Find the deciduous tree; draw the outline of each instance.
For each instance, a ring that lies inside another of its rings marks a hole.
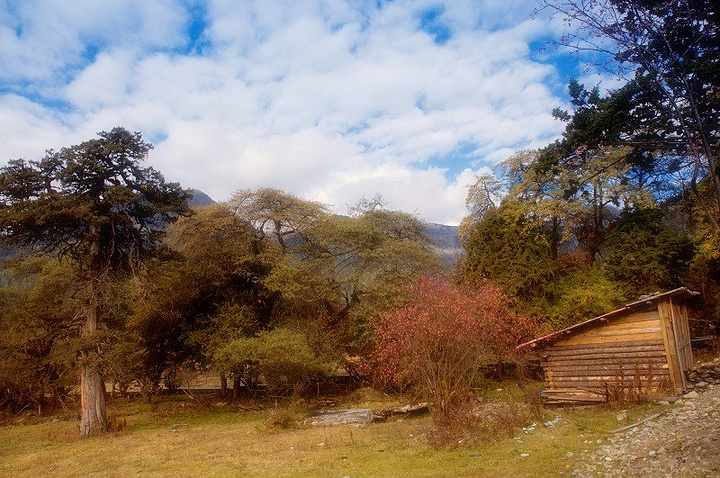
[[[705,215],[716,230],[720,229],[720,172],[717,165],[720,143],[717,125],[720,120],[720,95],[717,82],[720,69],[720,8],[714,0],[654,0],[650,1],[628,0],[545,0],[543,8],[566,19],[568,28],[560,42],[583,58],[631,79],[628,87],[636,89],[641,94],[630,112],[638,128],[623,128],[626,142],[643,145],[664,155],[687,158],[691,190],[699,197],[697,182],[706,172],[713,191],[713,203],[703,203]]]

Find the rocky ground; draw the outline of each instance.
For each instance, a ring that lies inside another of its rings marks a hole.
[[[703,364],[691,379],[695,380],[694,389],[672,404],[667,404],[667,410],[658,417],[622,432],[616,433],[600,449],[583,457],[583,465],[574,471],[573,475],[579,477],[611,476],[616,477],[720,477],[720,364]]]

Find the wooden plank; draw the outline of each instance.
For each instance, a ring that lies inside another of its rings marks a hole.
[[[588,390],[577,388],[564,388],[562,389],[547,389],[542,392],[549,395],[558,394],[579,394],[596,393],[594,392],[588,392]]]
[[[555,344],[554,346],[546,348],[542,352],[543,354],[549,351],[558,352],[562,353],[567,352],[598,349],[599,350],[603,350],[629,348],[641,350],[645,347],[652,348],[659,347],[664,350],[664,344],[661,337],[654,341],[642,340],[644,341],[629,341],[618,343],[603,345],[605,344],[565,345]]]
[[[610,360],[617,359],[618,362],[621,359],[639,359],[657,357],[665,357],[665,352],[663,348],[659,350],[631,352],[609,352],[605,353],[597,352],[592,354],[576,355],[562,355],[556,356],[552,355],[546,358],[542,358],[540,362],[547,363],[556,363],[565,361],[574,362],[601,360]]]
[[[639,425],[652,420],[661,416],[664,412],[660,412],[652,415],[644,419],[632,424],[616,429],[611,431],[611,433],[619,433],[635,427]]]
[[[606,400],[606,394],[598,392],[592,391],[584,391],[584,393],[546,393],[552,390],[551,389],[544,392],[544,398],[547,400],[586,400],[602,402]]]
[[[599,393],[604,393],[606,389],[615,390],[637,390],[637,387],[634,382],[608,382],[588,381],[584,382],[576,381],[567,381],[563,380],[554,382],[553,388],[577,387],[581,387],[596,391]],[[654,380],[639,384],[641,389],[648,392],[660,390],[665,388],[666,380]]]
[[[558,344],[563,345],[599,344],[607,344],[632,341],[641,341],[645,340],[652,341],[656,340],[661,337],[661,332],[655,332],[657,333],[632,334],[616,336],[600,337],[589,337],[585,338],[580,336],[574,337],[557,342]]]
[[[556,377],[565,376],[591,376],[600,374],[603,375],[610,374],[617,375],[622,374],[626,376],[630,376],[638,372],[646,373],[651,371],[653,374],[668,375],[669,372],[667,368],[645,366],[647,367],[637,367],[620,369],[615,367],[584,369],[568,370],[549,370],[545,373],[552,373],[552,375]]]
[[[669,373],[669,368],[653,367],[647,367],[649,368],[621,370],[615,369],[603,370],[599,369],[591,370],[546,370],[544,375],[557,378],[562,377],[586,377],[598,375],[609,376],[619,376],[630,377],[640,374],[644,375],[649,373],[658,376],[663,375],[667,376]]]
[[[624,368],[634,368],[640,366],[662,367],[663,365],[667,365],[667,359],[661,355],[655,355],[651,357],[601,357],[596,359],[578,360],[566,359],[541,363],[543,367],[555,370],[579,370],[589,368],[607,367]]]
[[[575,334],[580,334],[594,329],[617,326],[621,326],[638,322],[647,322],[656,321],[659,319],[656,307],[654,305],[642,311],[637,311],[630,313],[627,312],[623,315],[608,318],[604,318],[587,324],[580,328],[575,329],[569,332]]]
[[[545,404],[594,404],[606,402],[606,396],[604,392],[596,392],[587,390],[570,388],[555,389],[550,388],[541,392],[541,395]]]
[[[605,383],[593,382],[584,382],[586,383],[578,382],[571,383],[569,382],[559,382],[547,388],[565,388],[582,387],[590,391],[594,391],[598,393],[605,393],[606,388]]]
[[[637,380],[644,381],[660,379],[668,375],[656,374],[653,371],[645,374],[631,374],[623,376],[612,373],[601,375],[577,375],[573,376],[569,375],[560,375],[549,372],[547,377],[551,377],[554,382],[606,382],[610,383],[625,382],[629,383],[637,381]]]
[[[610,377],[626,379],[633,378],[640,376],[669,377],[669,369],[645,369],[643,370],[628,370],[620,372],[616,370],[603,370],[581,371],[548,371],[544,374],[550,379],[555,380],[560,380],[567,377],[571,378],[588,379],[595,380],[601,377]]]
[[[600,328],[577,335],[576,338],[608,337],[613,336],[619,336],[638,335],[654,333],[661,333],[660,323],[649,326],[633,326],[636,324],[629,324],[623,327],[617,326],[609,326]]]
[[[609,324],[602,326],[598,326],[575,334],[574,337],[590,337],[610,335],[633,334],[652,332],[659,332],[660,324],[659,320],[654,320],[652,321],[645,321],[614,324]],[[643,330],[647,328],[647,332]]]
[[[552,381],[561,381],[566,379],[573,380],[602,381],[625,381],[629,382],[639,380],[658,379],[670,377],[668,370],[643,370],[645,371],[629,372],[620,374],[615,371],[596,371],[585,373],[578,373],[566,372],[560,373],[552,372],[548,372],[548,377],[552,377]]]
[[[693,365],[691,343],[691,339],[687,314],[687,308],[684,302],[678,303],[676,299],[672,301],[673,320],[674,330],[678,347],[678,354],[680,367],[682,372],[686,372],[692,369]]]
[[[586,355],[605,355],[621,353],[640,353],[644,352],[657,353],[664,353],[664,345],[660,339],[658,343],[642,346],[635,345],[631,346],[609,346],[605,347],[592,345],[588,346],[580,346],[570,349],[562,348],[553,349],[541,355],[541,357],[580,357]]]
[[[623,377],[612,374],[593,376],[556,376],[550,373],[546,375],[546,379],[558,383],[564,382],[574,384],[573,387],[580,387],[579,383],[592,383],[594,387],[596,387],[605,383],[616,383],[620,382],[631,383],[635,382],[639,379],[641,381],[660,381],[668,379],[668,375],[658,374],[653,373],[653,374],[626,376]]]
[[[684,377],[680,367],[677,351],[677,345],[675,339],[672,322],[672,308],[671,299],[667,298],[658,302],[658,309],[662,326],[662,336],[665,347],[670,373],[671,383],[676,393],[681,393],[684,388]]]
[[[660,326],[659,317],[655,317],[650,319],[638,320],[640,319],[618,321],[609,323],[605,325],[596,327],[591,330],[589,330],[585,333],[603,329],[613,329],[622,330],[626,329],[647,327]]]
[[[621,357],[615,356],[604,356],[592,357],[588,355],[582,358],[574,359],[571,357],[563,357],[562,359],[542,361],[541,364],[544,368],[573,368],[591,365],[630,364],[628,365],[650,363],[667,364],[667,358],[657,353],[652,355],[638,356],[629,356],[632,354],[625,354]]]
[[[591,405],[600,404],[606,402],[606,397],[599,394],[592,395],[588,394],[583,396],[561,396],[549,398],[545,398],[543,401],[545,405],[566,405],[570,406]]]
[[[659,314],[657,308],[653,305],[647,309],[630,313],[623,317],[619,317],[611,321],[611,323],[629,323],[637,321],[659,320]]]
[[[551,352],[553,353],[544,354],[540,357],[542,361],[565,360],[575,360],[592,359],[608,357],[636,357],[665,356],[664,346],[661,343],[659,346],[649,347],[643,349],[631,348],[622,348],[618,349],[608,348],[596,348],[589,350],[585,350],[579,349],[571,351],[560,351],[560,353]]]

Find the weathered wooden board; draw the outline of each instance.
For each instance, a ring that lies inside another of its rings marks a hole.
[[[642,320],[624,321],[611,322],[601,327],[592,328],[580,333],[583,334],[588,334],[602,330],[607,331],[619,331],[632,329],[636,328],[659,327],[660,323],[659,318],[655,317],[656,318]]]
[[[542,351],[541,355],[547,354],[551,351],[554,353],[568,353],[598,350],[601,351],[612,351],[625,349],[642,351],[645,350],[655,350],[657,349],[664,350],[664,345],[661,338],[654,341],[626,341],[617,343],[605,344],[591,344],[569,345],[562,345],[558,343]]]
[[[672,304],[670,299],[658,302],[658,309],[660,316],[660,320],[662,324],[662,336],[665,348],[667,359],[669,365],[671,381],[676,393],[680,393],[685,387],[685,377],[681,370],[678,354],[677,344],[673,328],[672,319]]]
[[[549,384],[551,388],[584,388],[592,390],[604,390],[608,387],[615,388],[638,388],[638,386],[644,390],[650,391],[668,383],[669,377],[655,377],[642,379],[638,381],[632,379],[616,380],[612,377],[608,377],[607,380],[597,380],[583,379],[583,377],[557,377],[559,378],[546,379],[545,383]]]
[[[563,340],[557,342],[558,345],[571,345],[592,344],[615,343],[631,341],[654,341],[661,337],[660,332],[653,332],[651,333],[623,334],[619,335],[589,337],[585,337],[579,334],[579,335]]]
[[[642,356],[629,356],[632,354],[628,354],[624,357],[610,356],[587,357],[575,360],[569,357],[558,360],[552,359],[540,362],[544,365],[554,368],[559,368],[568,367],[573,368],[577,366],[586,366],[596,364],[605,364],[612,365],[629,364],[627,365],[658,363],[662,364],[667,362],[665,357],[658,354]]]
[[[555,377],[573,376],[596,377],[610,375],[617,376],[632,377],[641,374],[645,374],[652,373],[652,375],[660,375],[667,376],[669,372],[666,365],[665,369],[663,367],[649,367],[626,368],[621,369],[612,367],[587,369],[550,370],[545,373],[550,374]]]
[[[550,405],[575,405],[596,404],[606,402],[606,394],[595,392],[588,390],[569,388],[562,389],[547,389],[540,393],[545,404]]]
[[[548,371],[548,379],[557,382],[574,382],[578,381],[589,382],[595,381],[605,383],[632,383],[639,381],[641,384],[647,382],[658,380],[664,375],[660,374],[630,375],[620,376],[613,374],[608,374],[604,375],[600,374],[584,375],[566,375],[552,374]]]

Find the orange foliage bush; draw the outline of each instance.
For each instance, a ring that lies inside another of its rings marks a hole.
[[[406,290],[409,301],[405,306],[381,316],[375,325],[375,346],[366,365],[378,381],[401,388],[419,387],[432,404],[433,414],[447,418],[464,407],[472,383],[481,365],[516,359],[515,346],[533,335],[537,329],[534,321],[509,310],[507,297],[498,287],[487,286],[477,289],[469,289],[455,285],[445,278],[424,276]]]

